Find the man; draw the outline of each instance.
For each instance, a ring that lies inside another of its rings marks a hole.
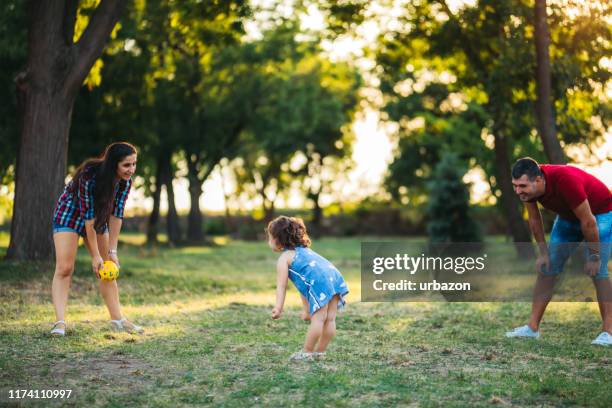
[[[532,158],[521,158],[512,167],[512,182],[516,193],[527,209],[529,225],[539,248],[539,255],[536,261],[536,267],[538,274],[533,299],[531,315],[528,325],[523,326],[506,333],[506,337],[539,338],[539,328],[542,317],[551,298],[556,276],[562,272],[565,263],[580,241],[586,241],[588,253],[584,271],[592,277],[596,290],[599,308],[603,323],[603,331],[591,344],[607,346],[612,345],[612,286],[608,274],[608,267],[612,238],[612,194],[605,184],[593,176],[575,167],[564,165],[540,165]],[[538,203],[557,214],[550,237],[550,246],[547,247]]]

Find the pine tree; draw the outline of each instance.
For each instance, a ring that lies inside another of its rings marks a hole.
[[[460,163],[456,155],[451,153],[445,153],[435,169],[432,180],[428,184],[430,195],[427,210],[430,221],[427,228],[431,243],[466,242],[478,242],[482,240],[478,226],[470,215],[468,186],[461,180],[466,171]]]

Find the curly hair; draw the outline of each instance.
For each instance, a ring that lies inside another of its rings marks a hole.
[[[306,226],[301,218],[283,216],[279,216],[269,223],[266,230],[268,235],[274,238],[281,247],[289,249],[294,249],[298,246],[308,247],[311,245],[311,241],[307,233]]]

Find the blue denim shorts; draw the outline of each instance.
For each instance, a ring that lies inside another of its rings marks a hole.
[[[550,237],[549,250],[550,268],[544,275],[557,275],[561,273],[568,258],[575,250],[584,239],[579,221],[569,221],[557,216],[554,223]],[[610,256],[612,245],[612,212],[595,215],[596,220],[599,232],[601,267],[594,279],[607,279],[609,275],[608,272],[608,263]],[[587,246],[584,251],[589,251]]]
[[[69,227],[64,226],[54,223],[53,226],[53,232],[54,234],[60,232],[72,232],[80,235],[77,230],[74,229]]]
[[[82,233],[80,233],[76,230],[72,228],[53,223],[53,232],[54,234],[60,232],[72,232],[77,234],[83,237],[86,237],[84,229]],[[103,232],[101,233],[96,233],[100,235],[108,232],[108,226],[106,225]]]

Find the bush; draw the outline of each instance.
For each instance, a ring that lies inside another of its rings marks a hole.
[[[226,223],[225,217],[206,217],[205,231],[206,235],[228,235],[228,229]]]

